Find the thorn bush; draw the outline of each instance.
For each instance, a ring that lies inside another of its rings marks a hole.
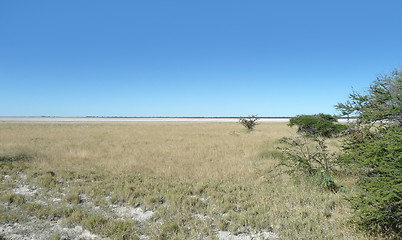
[[[359,184],[361,188],[361,193],[350,199],[355,210],[355,216],[353,222],[363,229],[373,233],[386,234],[390,239],[394,236],[401,236],[402,228],[402,127],[402,70],[395,70],[389,75],[380,76],[370,87],[368,93],[364,94],[353,92],[346,103],[340,103],[335,107],[343,113],[353,113],[358,116],[356,122],[351,125],[351,131],[347,131],[343,148],[343,153],[340,159],[345,167],[359,176]]]
[[[250,115],[250,116],[243,118],[245,117],[240,118],[239,123],[243,125],[243,126],[247,128],[247,130],[252,131],[258,123],[259,118],[255,115]]]
[[[318,185],[325,189],[335,192],[340,188],[335,184],[332,175],[335,172],[338,165],[338,158],[337,154],[329,152],[326,142],[327,139],[333,136],[337,136],[339,132],[346,128],[344,125],[336,124],[337,118],[333,116],[321,113],[316,115],[301,115],[290,119],[289,124],[287,124],[291,127],[295,125],[298,126],[298,136],[293,138],[282,138],[280,141],[281,146],[279,148],[286,156],[286,158],[280,159],[280,163],[276,166],[283,166],[286,168],[285,172],[294,175],[305,175],[311,177],[315,180],[318,180]]]

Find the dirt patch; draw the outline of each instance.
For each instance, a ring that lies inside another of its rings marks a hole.
[[[218,231],[216,237],[220,240],[248,240],[261,239],[268,240],[279,239],[278,235],[270,231],[266,230],[266,231],[257,232],[250,234],[242,234],[234,235],[233,233],[226,231]]]
[[[136,207],[136,208],[126,206],[110,205],[111,210],[118,215],[123,218],[130,218],[137,221],[141,222],[146,221],[150,219],[154,213],[153,211],[143,211],[140,207]]]
[[[61,227],[59,221],[50,221],[33,218],[30,221],[22,223],[17,223],[2,225],[0,225],[0,235],[9,240],[36,240],[47,239],[53,236],[54,238],[63,239],[104,239],[84,229],[80,225],[73,228],[65,228]]]
[[[16,194],[18,194],[30,196],[34,195],[37,191],[36,188],[32,188],[28,185],[21,185],[16,188],[12,189],[12,192]]]

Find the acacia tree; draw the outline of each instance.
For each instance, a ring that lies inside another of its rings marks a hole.
[[[389,75],[381,75],[373,83],[366,94],[352,93],[346,103],[340,103],[335,107],[343,113],[353,113],[357,118],[355,122],[351,124],[343,146],[343,153],[340,159],[346,167],[358,174],[360,179],[361,193],[357,196],[351,199],[352,205],[355,210],[355,223],[364,229],[378,233],[385,233],[391,236],[398,236],[402,230],[402,130],[401,126],[402,114],[402,70],[395,70]]]
[[[251,115],[245,118],[244,117],[240,118],[239,123],[243,125],[245,127],[250,131],[254,130],[255,127],[258,123],[259,117],[258,119],[257,115]]]
[[[386,120],[389,122],[397,123],[401,124],[402,120],[402,70],[395,70],[389,75],[380,75],[375,82],[371,85],[367,94],[361,94],[355,91],[349,95],[349,100],[344,103],[339,103],[334,107],[344,115],[348,115],[353,114],[357,116],[358,123],[359,125],[377,123]]]

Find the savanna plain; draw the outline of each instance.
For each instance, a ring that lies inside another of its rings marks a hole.
[[[369,239],[370,237],[359,232],[348,222],[351,212],[347,197],[353,195],[356,190],[353,177],[343,175],[336,178],[337,184],[344,187],[336,193],[330,192],[303,178],[295,178],[285,174],[276,166],[283,155],[276,147],[280,138],[293,136],[297,132],[285,123],[260,123],[254,131],[248,131],[238,123],[136,123],[0,123],[0,239],[251,239]],[[330,147],[336,150],[341,143],[334,140]]]

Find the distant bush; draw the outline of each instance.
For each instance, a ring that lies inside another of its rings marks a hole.
[[[314,115],[300,115],[290,119],[289,126],[298,125],[298,132],[304,134],[308,137],[325,137],[329,138],[339,133],[347,128],[345,125],[337,124],[337,117],[326,114],[321,113]]]
[[[245,127],[250,131],[253,130],[258,123],[259,118],[255,115],[251,115],[245,118],[240,118],[239,123],[243,125]]]

